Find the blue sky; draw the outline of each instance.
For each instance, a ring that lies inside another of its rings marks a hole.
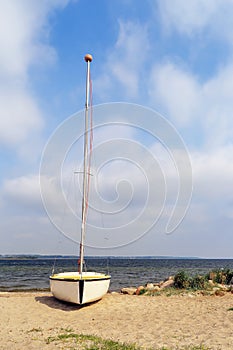
[[[0,3],[0,99],[1,103],[0,118],[0,152],[1,162],[0,185],[0,254],[22,253],[51,254],[77,254],[78,246],[58,231],[50,221],[42,204],[39,182],[39,170],[42,153],[48,139],[57,127],[69,117],[83,108],[85,97],[85,63],[82,57],[89,52],[93,54],[92,72],[94,104],[121,102],[139,104],[156,111],[172,124],[187,146],[192,164],[193,182],[193,194],[189,209],[183,221],[171,235],[165,234],[166,211],[175,200],[174,189],[177,175],[166,165],[167,157],[158,140],[151,142],[146,134],[118,126],[117,133],[121,138],[141,143],[165,165],[163,172],[168,171],[167,180],[171,190],[161,222],[136,241],[116,248],[103,249],[92,247],[86,249],[87,254],[101,255],[161,255],[215,257],[232,257],[233,189],[233,123],[232,119],[233,101],[233,33],[233,1],[229,0],[153,0],[104,0],[93,1],[75,0],[22,0],[18,1],[11,0]],[[108,180],[101,179],[107,203],[111,199],[120,176],[128,177],[134,186],[136,198],[129,207],[128,217],[136,213],[145,198],[142,177],[128,166],[114,162],[103,171]],[[107,136],[108,141],[116,139],[116,133],[111,127],[105,132],[97,131],[97,140],[100,146]],[[114,225],[114,219],[108,216],[108,225]],[[66,162],[65,173],[73,159]],[[56,196],[50,188],[51,201]],[[153,214],[153,209],[149,208],[148,217]],[[111,240],[111,232],[104,239]],[[124,195],[128,192],[123,188]]]

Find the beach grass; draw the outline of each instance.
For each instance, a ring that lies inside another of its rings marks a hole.
[[[46,339],[46,344],[50,344],[54,342],[57,345],[63,343],[66,347],[69,346],[69,349],[90,350],[145,350],[145,347],[140,347],[134,344],[123,343],[91,335],[86,335],[73,333],[72,331],[68,333],[62,333],[55,336],[51,336]],[[147,350],[209,350],[211,349],[201,344],[196,346],[192,345],[180,348],[176,347],[175,349],[166,347],[153,348],[147,348]]]
[[[87,335],[72,333],[63,333],[56,336],[50,337],[47,338],[46,343],[49,344],[54,341],[57,344],[62,342],[65,343],[70,346],[72,343],[73,347],[74,345],[78,345],[78,349],[83,350],[140,350],[140,348],[133,344],[127,344],[114,341],[110,340],[106,340],[96,336],[91,335]]]

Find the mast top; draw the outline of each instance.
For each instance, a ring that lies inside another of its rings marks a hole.
[[[91,62],[93,58],[92,59],[92,55],[88,54],[86,54],[84,58],[86,62]]]

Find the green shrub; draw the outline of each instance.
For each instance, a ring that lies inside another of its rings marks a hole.
[[[190,278],[186,273],[185,271],[179,271],[174,277],[174,287],[180,289],[186,289],[190,287]]]
[[[233,276],[233,271],[225,268],[226,269],[218,269],[210,271],[209,275],[208,276],[209,279],[213,280],[214,283],[227,284],[229,284]]]
[[[233,270],[227,269],[223,270],[225,271],[226,280],[226,284],[230,284],[231,281],[233,277]]]
[[[146,293],[147,292],[146,288],[144,288],[139,291],[139,295],[142,295]]]
[[[196,290],[202,290],[206,288],[207,284],[207,280],[205,276],[199,275],[197,275],[193,277],[190,281],[190,287]]]

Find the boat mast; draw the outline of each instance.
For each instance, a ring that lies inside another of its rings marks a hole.
[[[84,145],[84,166],[83,183],[83,187],[82,210],[82,219],[81,230],[80,253],[79,272],[81,275],[83,271],[84,255],[84,244],[86,229],[86,225],[87,203],[87,199],[88,201],[87,195],[88,173],[87,175],[88,155],[88,134],[89,112],[89,107],[90,73],[90,62],[92,61],[92,57],[90,54],[86,54],[84,58],[87,64],[86,79],[86,91],[85,114],[85,122]]]

